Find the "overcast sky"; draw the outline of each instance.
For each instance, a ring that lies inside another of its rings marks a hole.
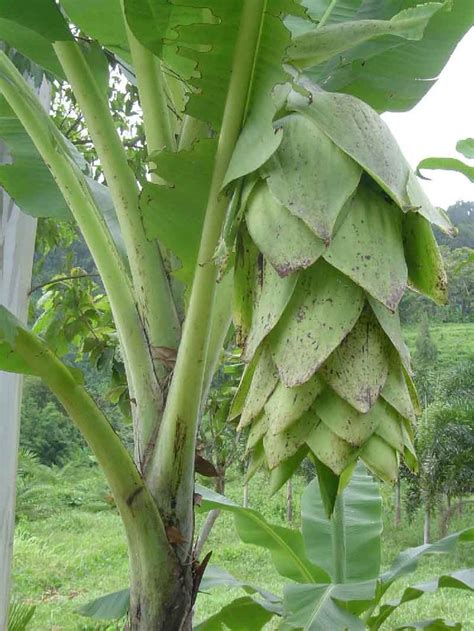
[[[474,27],[459,44],[435,85],[418,105],[411,112],[383,115],[386,120],[413,168],[425,157],[438,156],[463,157],[455,151],[456,142],[461,139],[474,136]],[[424,174],[432,178],[431,182],[423,182],[424,187],[434,204],[445,208],[459,200],[474,201],[474,185],[462,175],[438,171],[428,171]]]

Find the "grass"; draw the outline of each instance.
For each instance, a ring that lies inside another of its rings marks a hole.
[[[64,503],[64,489],[58,488],[58,500],[52,501],[50,515],[20,520],[16,530],[14,554],[14,596],[38,607],[29,629],[33,631],[90,631],[118,629],[118,626],[92,623],[74,613],[78,606],[102,594],[121,589],[127,585],[127,565],[125,540],[120,521],[113,508],[97,512],[94,502],[89,506],[83,493],[84,504],[73,506]],[[281,594],[283,582],[274,571],[268,554],[260,549],[239,543],[234,530],[232,516],[223,513],[219,519],[209,541],[208,548],[213,550],[212,563],[223,567],[239,578]],[[462,620],[466,630],[474,631],[474,600],[461,591],[446,590],[405,605],[384,629],[390,629],[396,623],[441,616],[449,619]],[[383,542],[383,563],[386,567],[402,548],[421,544],[422,538],[422,515],[418,515],[412,524],[405,522],[398,528],[393,525],[393,493],[386,485],[383,489],[385,528]],[[411,584],[429,579],[441,573],[474,565],[474,549],[462,543],[452,555],[431,557],[420,564],[420,568],[409,579]],[[274,523],[285,524],[285,496],[282,491],[272,500],[268,499],[268,485],[265,476],[259,475],[250,483],[250,503]],[[237,591],[218,589],[198,598],[197,618],[201,619],[215,612],[234,597],[243,595]],[[93,489],[91,497],[96,498],[98,485],[102,483],[98,470],[87,469],[81,485]],[[229,497],[239,501],[242,495],[240,474],[234,471],[226,492]],[[472,521],[472,513],[466,508],[464,514],[453,521],[451,531],[465,527]],[[294,481],[295,514],[299,514],[298,499],[306,483],[298,476]],[[395,588],[391,596],[395,597],[409,581],[404,581]],[[198,525],[203,519],[198,515]]]

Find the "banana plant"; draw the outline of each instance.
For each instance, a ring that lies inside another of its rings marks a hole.
[[[401,338],[397,306],[408,285],[442,302],[445,295],[445,277],[430,222],[451,233],[448,217],[430,204],[377,111],[409,109],[428,91],[459,39],[474,22],[472,0],[433,2],[277,0],[82,0],[0,0],[0,36],[7,52],[0,54],[0,136],[9,146],[13,163],[0,171],[0,183],[27,213],[76,221],[93,258],[109,300],[124,361],[136,443],[131,456],[85,388],[80,374],[57,357],[46,341],[23,326],[2,306],[0,313],[0,369],[37,375],[51,388],[88,441],[110,484],[128,538],[131,582],[130,629],[189,629],[204,566],[193,556],[195,440],[201,413],[232,315],[248,367],[231,413],[251,428],[252,470],[264,464],[272,469],[275,489],[288,477],[308,449],[315,460],[330,511],[359,456],[383,478],[394,480],[400,453],[415,466],[410,427],[416,406],[407,353]],[[62,135],[12,62],[20,54],[34,62],[56,82],[67,81],[85,121],[106,185],[97,183],[83,154]],[[109,63],[137,88],[140,109],[129,108],[124,116],[143,116],[147,161],[135,172],[111,115],[108,98]]]
[[[397,580],[415,571],[422,556],[450,552],[458,542],[474,541],[474,528],[449,535],[435,543],[407,549],[400,553],[386,571],[381,572],[381,542],[382,528],[381,499],[378,483],[358,464],[350,483],[338,497],[333,519],[328,518],[320,484],[315,479],[305,490],[302,497],[301,530],[293,530],[270,524],[256,511],[244,508],[204,487],[200,487],[202,510],[206,511],[217,508],[233,513],[236,530],[242,542],[270,550],[274,567],[278,574],[292,581],[284,585],[282,600],[261,588],[245,586],[246,595],[224,606],[222,610],[196,626],[196,631],[221,630],[226,623],[230,629],[261,629],[273,617],[280,618],[279,629],[313,631],[328,629],[336,631],[377,631],[400,606],[442,588],[452,588],[474,591],[474,569],[462,569],[435,578],[430,581],[406,587],[398,598],[387,598],[387,591]],[[211,567],[204,576],[202,589],[220,585],[243,587],[223,570]],[[436,619],[389,627],[403,629],[424,628],[434,630],[461,629],[462,624]],[[229,615],[233,610],[239,618],[233,618],[235,626],[228,623]]]

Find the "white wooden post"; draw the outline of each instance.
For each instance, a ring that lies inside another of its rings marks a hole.
[[[7,627],[11,573],[11,568],[15,514],[15,499],[22,387],[22,376],[0,371],[0,631],[4,631]],[[4,191],[0,191],[0,303],[6,307],[22,321],[26,323],[28,307],[28,297],[31,281],[36,231],[36,219],[26,215],[19,209]],[[39,93],[42,103],[47,107],[49,103],[49,87],[44,81]],[[0,142],[0,162],[10,162],[7,148]]]

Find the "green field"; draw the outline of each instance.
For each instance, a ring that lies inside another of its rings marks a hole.
[[[28,508],[17,524],[14,553],[14,597],[36,604],[37,610],[30,627],[32,631],[79,631],[120,628],[93,624],[74,613],[79,605],[105,593],[124,588],[127,584],[126,546],[119,518],[105,500],[109,491],[96,467],[76,469],[72,468],[52,485],[36,486],[28,496],[20,498],[19,505]],[[219,518],[207,547],[213,550],[212,563],[223,567],[238,577],[281,594],[282,583],[274,572],[266,552],[240,544],[233,528],[232,516],[226,514]],[[464,630],[474,631],[474,600],[464,592],[450,589],[403,606],[383,629],[391,629],[398,623],[436,617],[462,621]],[[382,489],[384,504],[383,566],[387,566],[400,550],[422,543],[422,515],[418,514],[412,524],[404,516],[401,527],[393,526],[393,491],[385,485]],[[439,366],[444,369],[474,354],[473,325],[445,324],[432,326],[432,336],[439,349]],[[464,567],[474,566],[474,547],[462,544],[453,555],[431,557],[422,563],[416,573],[410,577],[410,583],[420,582],[441,573]],[[250,483],[250,505],[262,512],[270,522],[283,524],[285,517],[285,497],[282,491],[273,500],[268,499],[268,480],[260,474]],[[233,592],[221,589],[199,596],[196,619],[202,619],[236,596]],[[242,482],[240,474],[233,470],[227,488],[227,495],[238,501],[242,494]],[[452,520],[451,532],[472,524],[472,504]],[[304,480],[298,476],[295,480],[295,514],[298,514],[297,500],[304,486]],[[411,348],[417,335],[417,328],[410,328],[405,335]],[[395,597],[409,581],[397,584],[390,594]],[[437,536],[437,525],[432,535]],[[198,516],[198,526],[203,517]]]
[[[432,338],[438,349],[438,365],[441,370],[450,368],[456,364],[474,357],[474,323],[435,323],[430,325],[430,333]],[[404,329],[406,341],[412,353],[414,352],[416,339],[418,334],[419,328],[415,326],[411,326]]]

